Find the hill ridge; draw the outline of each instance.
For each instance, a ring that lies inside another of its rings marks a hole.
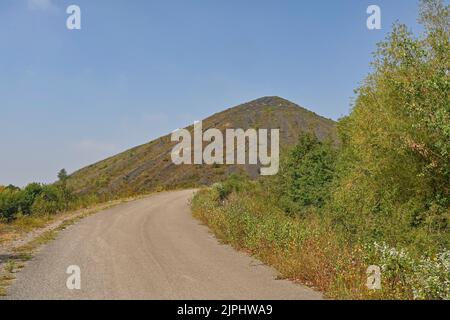
[[[177,166],[172,163],[170,155],[173,147],[176,143],[170,142],[170,133],[144,144],[137,146],[113,156],[80,169],[70,175],[68,183],[77,193],[96,193],[107,197],[120,196],[142,192],[148,192],[159,188],[194,187],[219,181],[231,173],[244,173],[256,178],[260,169],[259,165],[225,165],[211,166],[187,165]],[[277,96],[266,96],[224,110],[208,117],[203,120],[203,129],[216,128],[223,131],[229,128],[246,130],[250,128],[280,129],[280,147],[284,149],[294,145],[297,141],[300,134],[306,132],[313,132],[319,139],[336,138],[336,127],[334,121],[323,117],[288,100]],[[192,130],[193,124],[186,128]]]

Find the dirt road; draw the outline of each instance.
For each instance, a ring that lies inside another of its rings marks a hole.
[[[9,289],[7,299],[321,299],[320,294],[308,288],[283,280],[276,280],[276,274],[273,269],[263,265],[258,261],[225,245],[220,244],[208,231],[207,227],[203,226],[190,215],[189,202],[194,191],[179,191],[159,194],[112,208],[89,217],[60,233],[56,240],[43,247],[35,257],[17,274],[17,278]],[[65,284],[70,274],[66,274],[68,266],[79,266],[81,273],[81,290],[69,290]]]

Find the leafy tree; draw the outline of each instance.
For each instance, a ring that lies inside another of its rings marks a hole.
[[[0,219],[8,221],[13,221],[19,211],[19,200],[18,202],[19,193],[17,190],[5,189],[4,191],[0,193]]]
[[[64,168],[59,171],[58,176],[59,180],[58,185],[60,189],[62,198],[61,200],[63,203],[64,210],[68,210],[69,204],[73,197],[72,192],[68,186],[67,185],[68,176],[67,172]]]
[[[314,207],[319,208],[323,206],[329,197],[329,187],[333,179],[334,175],[337,152],[331,142],[320,142],[315,135],[308,133],[301,136],[298,143],[283,162],[281,166],[280,174],[276,184],[279,188],[277,192],[281,206],[290,213],[299,213],[306,207]]]
[[[30,215],[33,214],[53,214],[63,210],[67,210],[74,199],[71,189],[67,187],[67,180],[68,178],[66,170],[62,169],[58,174],[59,181],[51,185],[42,185],[38,183],[32,183],[26,186],[23,190],[12,185],[0,188],[0,219],[10,222],[16,218],[18,214]]]
[[[21,212],[26,215],[30,215],[32,213],[31,210],[33,204],[38,196],[42,193],[43,189],[42,185],[38,183],[32,183],[28,185],[21,191],[19,198],[19,204]]]
[[[68,177],[67,171],[64,168],[60,170],[58,174],[58,178],[60,182],[65,183],[67,181]]]
[[[420,21],[425,26],[425,35],[420,38],[414,37],[405,25],[396,24],[392,32],[385,41],[379,44],[373,65],[374,70],[357,91],[358,96],[350,116],[340,122],[340,133],[343,143],[343,152],[338,165],[339,178],[335,186],[332,211],[338,213],[336,218],[350,232],[357,234],[361,231],[366,231],[375,238],[387,238],[392,241],[413,242],[412,231],[418,228],[426,231],[426,242],[435,235],[438,241],[446,239],[440,235],[448,234],[450,210],[450,113],[449,88],[450,48],[449,44],[450,28],[449,7],[439,0],[423,0],[421,4]]]
[[[20,191],[20,188],[11,184],[9,184],[6,188],[7,190],[14,191]]]
[[[37,197],[34,202],[31,208],[32,214],[54,214],[60,211],[65,209],[66,205],[63,193],[61,188],[55,185],[44,185],[41,192]]]

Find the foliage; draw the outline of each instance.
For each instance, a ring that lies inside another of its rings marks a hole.
[[[32,206],[32,210],[33,214],[54,214],[64,209],[66,205],[62,188],[52,185],[48,185],[43,187],[43,189],[41,193],[36,199]]]
[[[277,195],[281,207],[289,213],[299,213],[306,208],[311,207],[321,208],[329,198],[330,191],[329,189],[334,176],[337,152],[331,142],[322,142],[318,140],[316,136],[307,133],[300,136],[298,144],[291,150],[281,166],[280,173],[275,180],[273,190]]]
[[[236,174],[232,174],[224,181],[223,182],[214,184],[213,186],[217,191],[219,195],[220,200],[224,200],[234,191],[239,191],[243,188],[244,182],[244,177],[241,176]]]
[[[260,259],[264,262],[277,268],[282,277],[293,279],[309,284],[326,293],[329,297],[352,298],[362,298],[368,294],[359,264],[354,263],[360,253],[351,249],[332,229],[330,225],[324,221],[319,221],[315,215],[308,215],[302,218],[286,215],[271,198],[270,191],[259,183],[248,181],[243,183],[244,187],[240,191],[231,193],[225,201],[220,201],[219,191],[215,188],[201,191],[194,196],[192,207],[194,216],[209,226],[218,238],[240,250],[244,250]]]
[[[373,65],[374,71],[357,91],[358,96],[352,113],[338,124],[343,146],[338,165],[338,178],[334,185],[333,200],[328,210],[335,215],[336,222],[342,225],[345,231],[355,236],[355,240],[365,237],[378,241],[384,240],[393,245],[416,247],[420,250],[436,242],[441,246],[449,246],[450,218],[450,107],[449,92],[450,84],[449,7],[437,0],[422,1],[420,17],[426,31],[423,38],[415,38],[404,25],[396,25],[386,41],[379,44]]]
[[[31,207],[32,209],[33,204],[38,196],[43,192],[43,186],[37,183],[32,183],[28,185],[27,185],[20,194],[20,202],[19,204],[21,213],[25,215],[30,215],[32,212]]]
[[[68,178],[68,176],[67,172],[64,168],[59,171],[58,176],[59,181],[65,183]]]
[[[4,189],[0,194],[0,219],[8,221],[12,221],[19,211],[20,207],[19,204],[19,194],[17,191],[13,191],[9,189]]]
[[[29,216],[29,215],[52,214],[69,209],[72,206],[79,203],[81,199],[76,199],[70,189],[66,186],[65,182],[61,182],[51,185],[42,185],[38,183],[32,183],[21,189],[17,187],[4,187],[0,189],[0,219],[8,221],[11,221],[22,215]]]
[[[366,256],[365,258],[368,263],[372,263],[376,262],[381,268],[382,272],[382,284],[384,291],[389,292],[391,298],[395,298],[399,296],[406,298],[411,298],[425,300],[450,300],[450,251],[443,251],[431,257],[423,256],[419,258],[415,258],[407,250],[390,247],[385,243],[375,243],[365,247]]]
[[[404,25],[396,24],[387,39],[378,46],[372,72],[357,91],[357,99],[350,115],[340,120],[338,125],[340,138],[339,150],[308,135],[301,136],[298,145],[285,157],[278,177],[257,182],[241,182],[239,188],[223,189],[217,187],[198,193],[193,202],[194,215],[209,225],[220,238],[238,248],[248,251],[276,267],[284,276],[311,284],[335,298],[434,299],[450,299],[450,90],[450,7],[439,0],[422,0],[419,20],[425,26],[425,34],[419,38],[413,36]],[[369,265],[379,265],[382,270],[382,290],[370,291],[365,286],[367,278],[366,271]]]

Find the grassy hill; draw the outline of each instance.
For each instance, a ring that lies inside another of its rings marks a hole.
[[[231,173],[241,173],[245,172],[252,177],[257,177],[259,165],[216,165],[212,166],[202,165],[187,165],[175,166],[171,160],[171,151],[175,144],[170,142],[170,134],[160,138],[84,168],[71,175],[67,183],[79,193],[95,193],[107,196],[123,195],[151,191],[157,188],[170,188],[195,186],[209,184],[222,180]],[[229,109],[211,116],[203,121],[203,131],[213,127],[223,131],[227,129],[248,128],[280,129],[280,149],[295,145],[301,132],[314,132],[319,139],[336,138],[336,127],[333,121],[322,117],[291,102],[278,97],[264,97]],[[186,128],[192,132],[193,126]]]

